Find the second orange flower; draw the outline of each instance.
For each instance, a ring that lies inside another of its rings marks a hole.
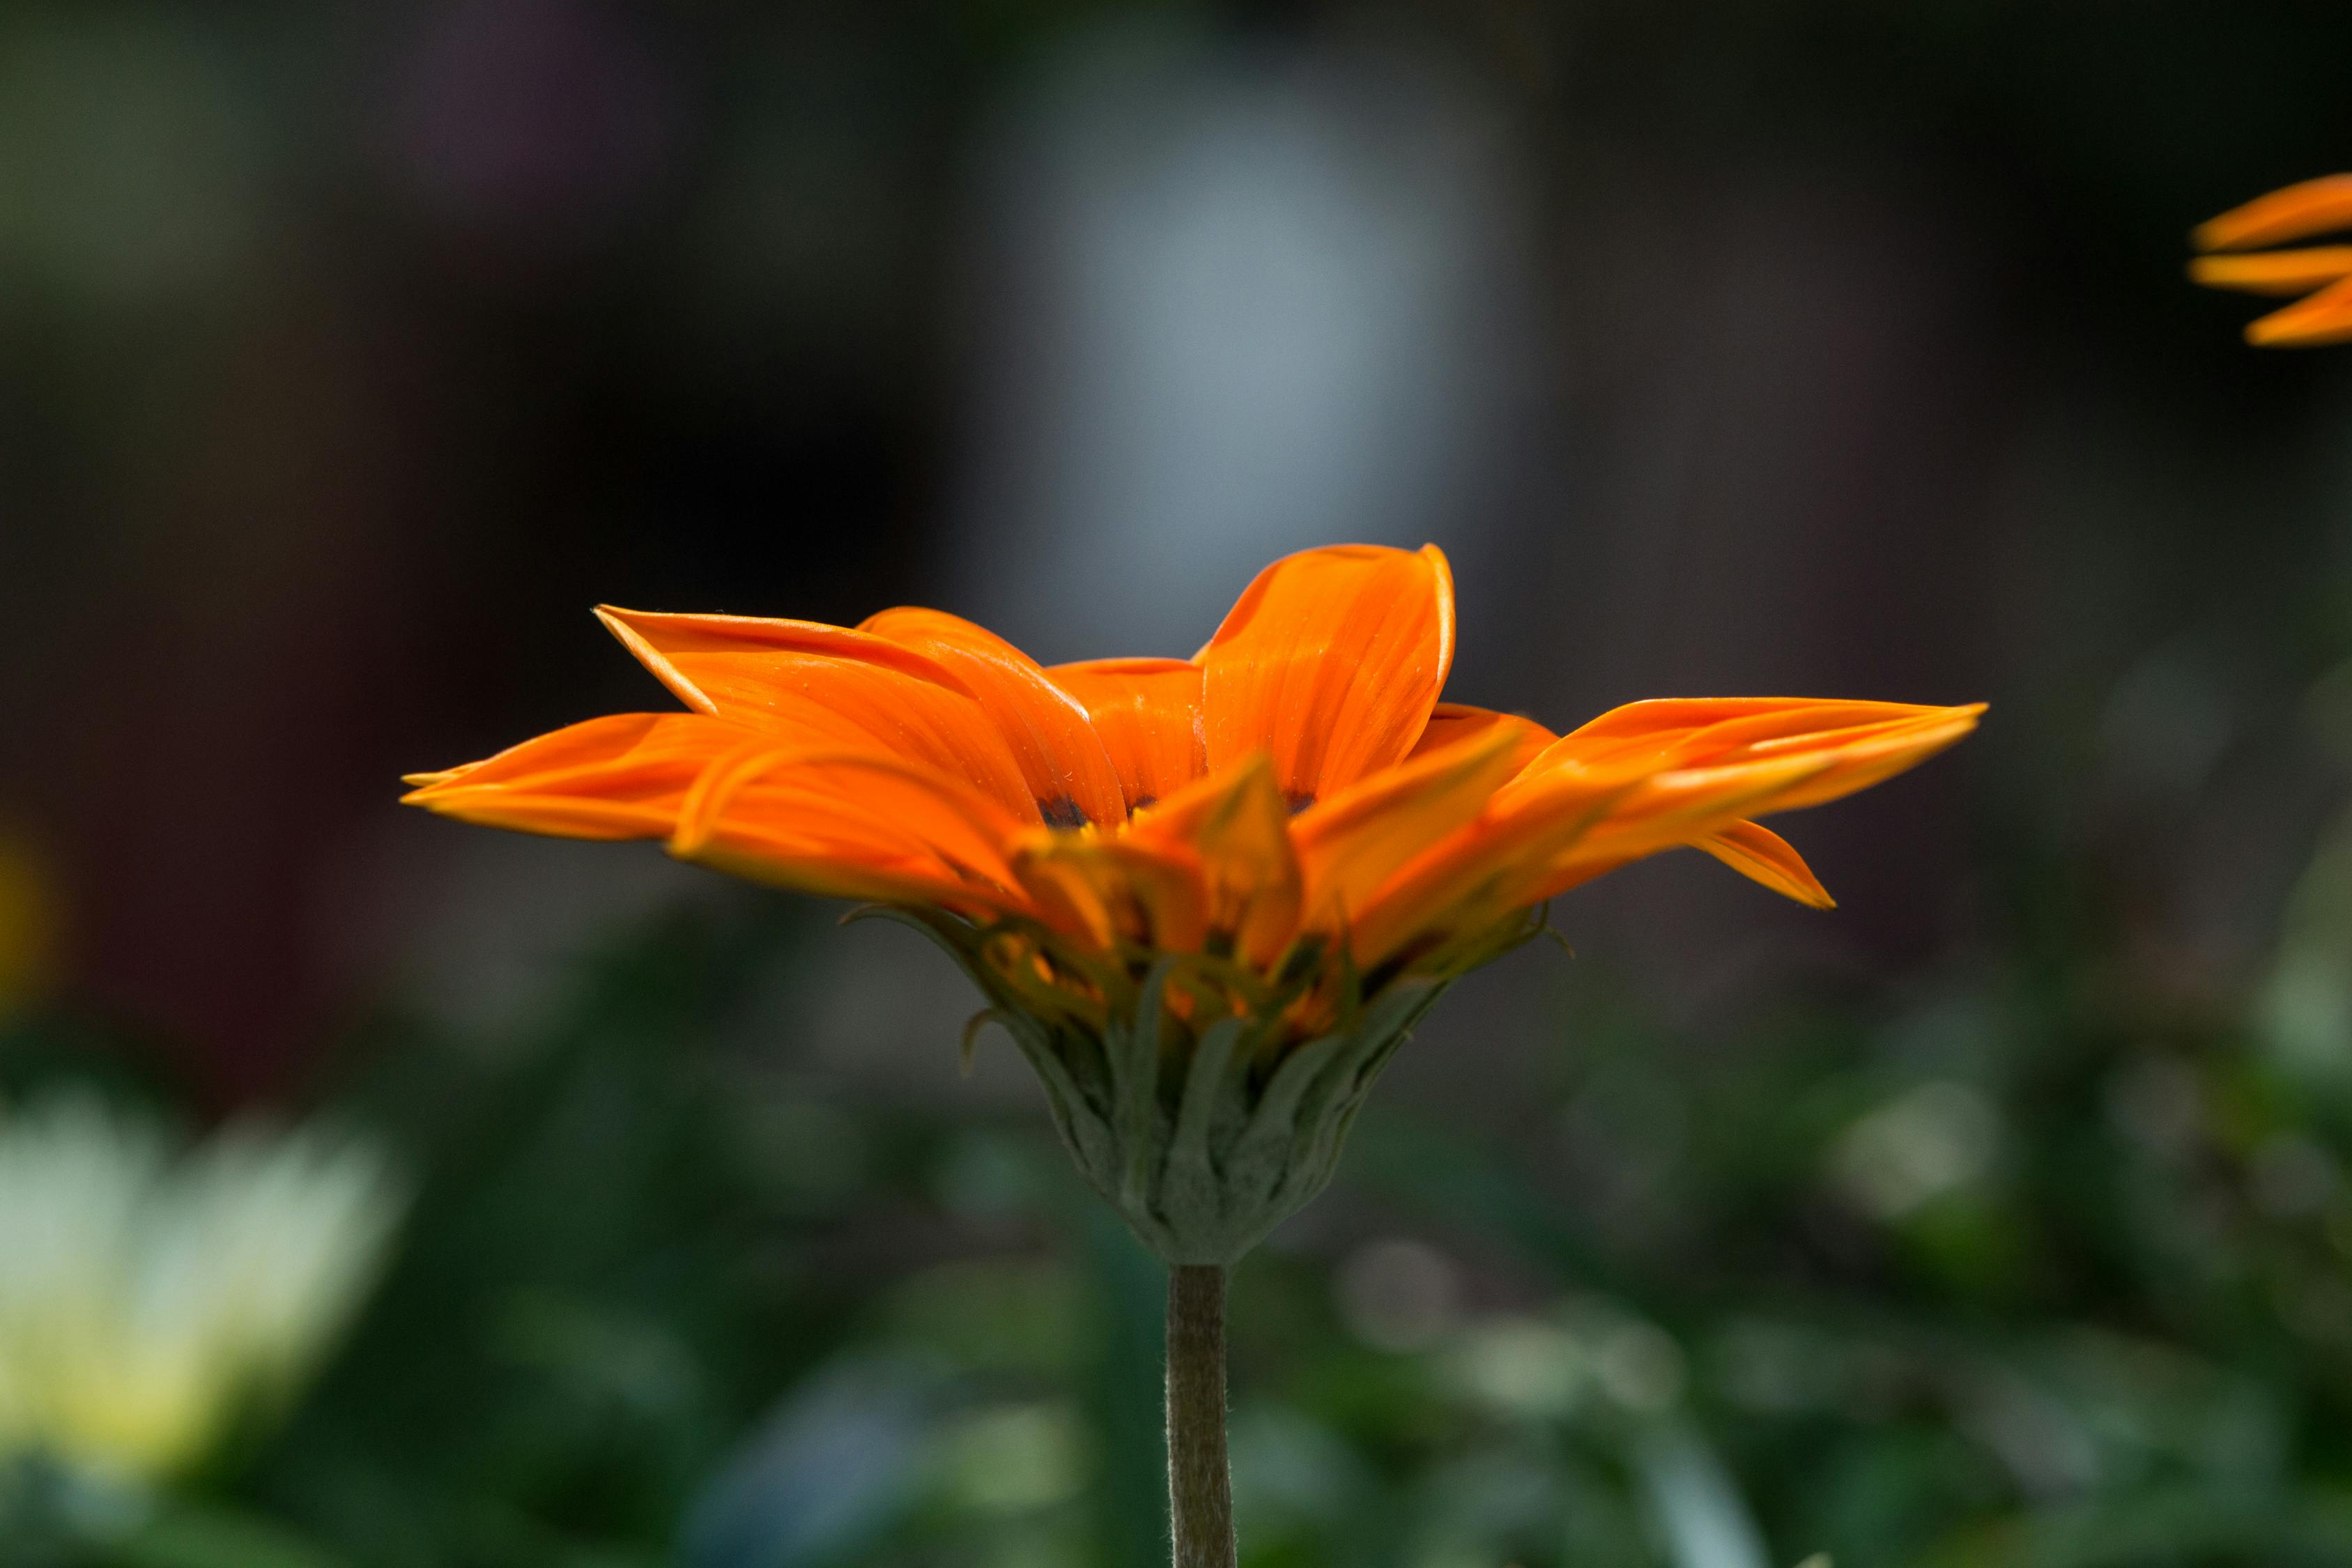
[[[2308,181],[2271,193],[2200,225],[2191,237],[2202,254],[2190,263],[2191,278],[2209,286],[2260,294],[2299,297],[2295,302],[2253,321],[2244,331],[2248,341],[2255,345],[2283,347],[2316,346],[2352,341],[2352,243],[2280,249],[2263,248],[2352,228],[2352,174],[2338,174]]]

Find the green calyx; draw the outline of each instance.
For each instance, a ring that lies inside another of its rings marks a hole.
[[[1455,976],[1533,933],[1514,926],[1435,969],[1416,969],[1369,987],[1344,957],[1303,942],[1268,975],[1210,953],[1090,954],[1031,922],[1007,920],[982,927],[934,910],[876,906],[857,912],[891,918],[923,931],[952,956],[991,1003],[965,1028],[966,1058],[985,1026],[996,1023],[1015,1041],[1042,1081],[1055,1127],[1080,1172],[1150,1249],[1170,1264],[1230,1265],[1329,1184],[1353,1121],[1382,1068]],[[1338,994],[1329,1027],[1306,1039],[1294,1016],[1306,997]]]

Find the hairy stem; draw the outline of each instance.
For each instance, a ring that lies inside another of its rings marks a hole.
[[[1225,1342],[1226,1270],[1217,1266],[1177,1265],[1170,1270],[1166,1337],[1168,1451],[1174,1568],[1234,1568],[1235,1553],[1226,1433]]]

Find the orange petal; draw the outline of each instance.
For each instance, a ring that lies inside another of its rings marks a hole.
[[[1149,847],[1185,848],[1198,857],[1207,903],[1207,923],[1211,931],[1231,939],[1236,951],[1254,963],[1267,963],[1279,956],[1297,931],[1303,898],[1303,874],[1291,837],[1288,808],[1276,784],[1270,761],[1262,753],[1183,789],[1134,819],[1126,837]]]
[[[1612,710],[1563,737],[1531,765],[1537,767],[1569,760],[1592,765],[1654,762],[1663,765],[1696,765],[1727,759],[1746,748],[1770,742],[1802,744],[1803,737],[1872,724],[1898,722],[1957,711],[1933,706],[1801,698],[1738,698],[1731,699],[1669,699],[1637,701]]]
[[[1500,727],[1514,736],[1512,773],[1518,773],[1559,738],[1543,726],[1523,717],[1465,704],[1439,701],[1409,759],[1457,742],[1490,728]]]
[[[2247,341],[2259,346],[2298,347],[2320,346],[2352,341],[2352,279],[2345,279],[2300,301],[2252,321],[2246,328]]]
[[[1790,851],[1744,818],[1832,800],[1913,765],[1970,731],[1983,705],[1945,708],[1787,700],[1709,700],[1638,704],[1615,710],[1559,742],[1498,791],[1478,818],[1418,857],[1381,888],[1354,928],[1359,961],[1368,965],[1426,948],[1652,853],[1696,843],[1794,897],[1827,897]]]
[[[1830,765],[1816,775],[1792,786],[1761,811],[1791,811],[1821,805],[1868,788],[1914,766],[1960,741],[1974,730],[1985,704],[1974,704],[1948,710],[1906,723],[1854,731],[1849,739],[1814,749],[1813,754],[1829,756]]]
[[[1409,861],[1375,893],[1350,927],[1349,940],[1357,963],[1369,969],[1491,923],[1538,898],[1538,887],[1552,868],[1625,794],[1643,782],[1642,773],[1588,769],[1570,763],[1551,769],[1535,788],[1509,787],[1515,797],[1506,805],[1498,796],[1475,818]]]
[[[1809,756],[1831,756],[1837,764],[1776,809],[1792,809],[1838,797],[1908,765],[1970,731],[1985,705],[1916,709],[1874,703],[1820,703],[1728,721],[1699,730],[1666,750],[1657,760],[1670,768],[1723,768],[1744,763]],[[1875,773],[1867,771],[1880,760],[1898,753],[1907,759]],[[1917,750],[1923,737],[1932,734],[1944,738],[1927,751]]]
[[[594,719],[526,741],[481,762],[425,777],[430,780],[403,800],[462,820],[562,837],[621,839],[668,837],[688,793],[705,768],[742,743],[750,732],[740,726],[697,714],[619,714]]]
[[[1129,811],[1142,809],[1192,783],[1204,774],[1202,710],[1202,671],[1191,661],[1159,658],[1102,659],[1052,667],[1045,673],[1081,704],[1116,771]]]
[[[1832,909],[1836,904],[1790,845],[1753,822],[1741,822],[1719,832],[1692,841],[1690,847],[1700,848],[1763,886],[1816,909]],[[1544,896],[1550,899],[1646,858],[1656,850],[1610,857],[1576,856],[1543,886]]]
[[[869,617],[859,627],[940,662],[961,679],[1007,742],[1045,823],[1059,827],[1119,823],[1128,810],[1118,773],[1084,707],[1022,651],[977,625],[940,611],[898,607]]]
[[[1696,847],[1758,883],[1815,909],[1834,909],[1834,901],[1793,847],[1772,832],[1752,822],[1742,821],[1698,841]]]
[[[1022,817],[1035,818],[1034,796],[1013,754],[964,680],[940,661],[883,637],[818,623],[726,616],[655,614],[602,607],[598,616],[632,652],[683,701],[698,711],[757,726],[789,742],[889,752],[967,781]]]
[[[1198,658],[1204,668],[1205,760],[1218,773],[1261,749],[1272,754],[1278,788],[1293,803],[1309,802],[1404,758],[1421,736],[1450,668],[1455,637],[1451,569],[1433,544],[1415,552],[1374,546],[1337,546],[1294,554],[1267,567],[1243,595]]]
[[[1166,952],[1197,952],[1203,946],[1209,927],[1208,900],[1199,857],[1177,847],[1040,830],[1032,832],[1014,855],[1013,868],[1032,902],[1049,926],[1107,950],[1122,943]]]
[[[910,762],[881,753],[790,748],[758,738],[709,765],[679,808],[672,852],[742,874],[830,895],[925,900],[1001,910],[1025,906],[1008,857],[1023,827],[1007,811],[970,786]]]
[[[2263,253],[2201,256],[2191,259],[2189,271],[2193,280],[2205,286],[2268,295],[2301,295],[2352,275],[2352,246],[2337,245]]]
[[[1548,864],[1510,886],[1511,895],[1531,902],[1549,898],[1598,874],[1659,852],[1694,843],[1731,827],[1746,817],[1779,808],[1790,795],[1829,773],[1838,764],[1832,756],[1815,755],[1745,761],[1727,766],[1674,770],[1649,774],[1616,796],[1578,836],[1554,848]]]
[[[1752,755],[1727,763],[1667,771],[1652,775],[1614,803],[1606,816],[1554,859],[1550,873],[1534,896],[1544,899],[1647,855],[1702,840],[1733,827],[1743,818],[1820,805],[1883,781],[1955,742],[1972,730],[1980,706],[1937,710],[1901,724],[1859,727],[1848,741],[1790,753]]]
[[[2352,174],[2336,174],[2300,183],[2257,198],[2200,226],[2191,236],[2198,248],[2205,250],[2235,250],[2291,241],[2352,226]]]
[[[1304,871],[1307,920],[1318,926],[1346,923],[1402,866],[1476,816],[1500,784],[1516,772],[1528,739],[1507,721],[1461,726],[1470,732],[1450,745],[1417,752],[1404,763],[1360,780],[1297,815],[1291,828]]]

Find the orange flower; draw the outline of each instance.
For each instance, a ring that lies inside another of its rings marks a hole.
[[[2248,342],[2263,346],[2313,346],[2352,341],[2352,243],[2258,252],[2255,248],[2352,228],[2352,174],[2338,174],[2308,181],[2269,194],[2198,226],[2191,238],[2200,251],[2225,253],[2199,256],[2190,264],[2191,278],[2205,285],[2264,295],[2302,296],[2297,302],[2254,321],[2245,330]]]
[[[663,838],[678,856],[814,892],[942,909],[972,921],[1028,921],[1102,957],[1165,952],[1235,953],[1265,971],[1303,940],[1345,946],[1363,973],[1415,966],[1568,888],[1656,851],[1697,846],[1773,889],[1824,909],[1832,900],[1791,847],[1748,818],[1834,799],[1900,771],[1965,735],[1982,709],[1788,699],[1643,701],[1616,710],[1560,738],[1525,719],[1438,700],[1454,647],[1453,587],[1444,558],[1433,545],[1416,552],[1367,546],[1309,550],[1266,569],[1194,659],[1112,659],[1044,668],[982,628],[935,610],[887,610],[854,629],[789,621],[600,610],[607,626],[692,711],[592,719],[447,773],[416,775],[409,802],[465,820],[583,838]]]
[[[604,622],[689,710],[595,718],[452,772],[415,776],[409,802],[468,821],[584,838],[662,838],[677,855],[796,889],[873,901],[927,931],[963,963],[1045,1079],[1064,1135],[1089,1175],[1168,1258],[1223,1260],[1322,1183],[1338,1149],[1283,1142],[1309,1120],[1345,1119],[1395,1042],[1449,980],[1537,931],[1534,907],[1580,883],[1662,850],[1696,846],[1775,891],[1823,909],[1832,901],[1795,850],[1752,818],[1836,799],[1906,768],[1967,734],[1982,708],[1750,698],[1634,702],[1559,737],[1528,720],[1440,700],[1455,646],[1453,582],[1441,552],[1343,546],[1303,552],[1265,569],[1193,659],[1116,659],[1044,668],[985,629],[936,610],[889,609],[854,628],[744,617],[600,611]],[[1245,1180],[1247,1129],[1264,1123],[1265,1172]]]

